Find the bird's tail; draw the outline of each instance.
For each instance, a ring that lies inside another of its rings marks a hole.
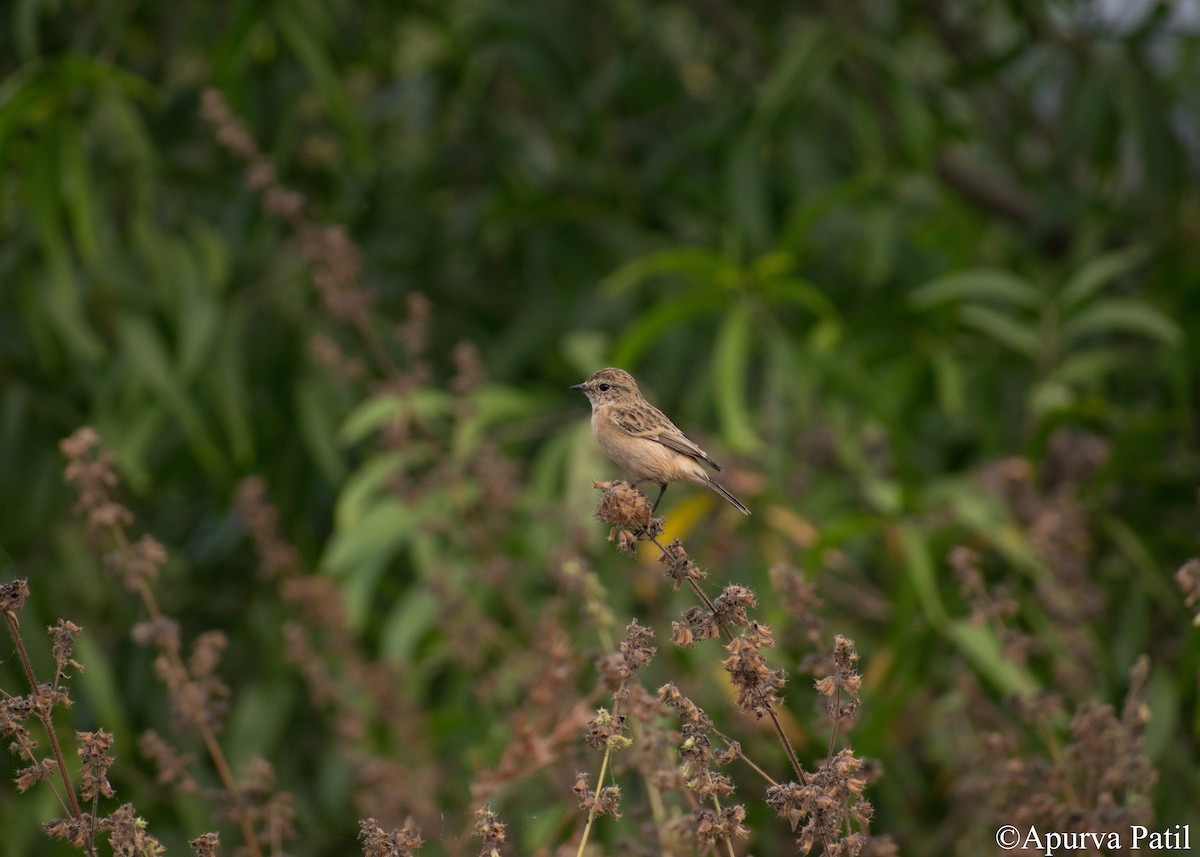
[[[719,482],[705,474],[705,477],[707,486],[720,495],[732,505],[745,515],[752,514],[748,508]]]

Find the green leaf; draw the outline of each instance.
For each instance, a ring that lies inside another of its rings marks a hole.
[[[720,292],[690,290],[684,294],[658,301],[653,307],[641,313],[614,347],[612,358],[613,364],[620,367],[628,367],[637,365],[642,355],[669,330],[688,323],[695,319],[716,314],[728,304],[731,296]]]
[[[1146,695],[1146,702],[1149,710],[1156,713],[1146,726],[1145,741],[1145,755],[1151,759],[1161,759],[1165,753],[1179,752],[1178,737],[1178,723],[1180,711],[1191,710],[1180,699],[1180,689],[1188,687],[1187,678],[1173,674],[1173,669],[1153,669]]]
[[[772,250],[757,257],[750,266],[749,272],[753,280],[760,283],[764,283],[784,277],[794,271],[796,264],[796,259],[793,253],[778,250]]]
[[[1025,670],[1004,654],[1001,642],[994,631],[987,625],[960,620],[953,620],[944,629],[947,635],[967,657],[978,671],[1002,693],[1024,697],[1034,692],[1038,685]]]
[[[404,468],[405,455],[400,452],[386,452],[370,457],[348,477],[339,494],[335,514],[335,527],[340,530],[350,528],[367,515],[381,497],[388,496],[384,488],[391,476]]]
[[[1008,316],[992,309],[979,305],[970,305],[961,310],[960,317],[965,326],[971,327],[1034,361],[1038,359],[1041,349],[1041,338],[1036,328],[1024,325]]]
[[[1023,307],[1035,307],[1043,302],[1042,292],[1026,280],[1005,270],[985,268],[975,268],[941,277],[911,291],[909,301],[914,307],[925,308],[949,301],[989,301]]]
[[[203,376],[204,387],[212,397],[215,409],[227,436],[234,461],[240,465],[246,465],[254,459],[255,435],[250,419],[250,396],[246,388],[244,347],[251,340],[246,334],[244,314],[238,305],[230,308],[220,326],[212,352],[212,356]]]
[[[801,278],[793,276],[777,276],[765,281],[759,291],[767,302],[786,302],[807,309],[819,318],[829,320],[841,320],[835,304],[821,291],[811,283]]]
[[[229,321],[220,317],[221,307],[215,297],[208,289],[193,286],[180,293],[178,324],[179,374],[185,378],[192,378],[212,360],[216,342],[221,330]],[[194,278],[198,272],[189,262],[187,275],[182,271],[178,272],[181,288],[186,277]]]
[[[944,628],[949,620],[939,594],[936,572],[925,535],[912,524],[902,523],[896,527],[904,557],[906,573],[914,588],[926,619],[936,628]]]
[[[837,60],[836,40],[828,38],[828,30],[823,21],[815,17],[805,27],[797,28],[788,40],[786,49],[782,51],[761,88],[755,103],[754,124],[765,131],[790,111],[795,110],[797,101],[805,90],[820,90]]]
[[[379,497],[376,502],[355,519],[343,527],[339,527],[330,540],[321,561],[321,567],[336,577],[350,580],[360,573],[363,567],[391,560],[399,547],[408,538],[420,520],[420,511],[391,497]]]
[[[1129,298],[1106,298],[1094,302],[1063,323],[1061,330],[1063,341],[1068,346],[1086,337],[1119,333],[1141,335],[1171,346],[1178,345],[1182,339],[1182,333],[1178,325],[1164,314],[1143,301]]]
[[[82,297],[83,289],[77,278],[69,245],[63,230],[58,205],[58,185],[57,148],[51,148],[53,141],[44,141],[47,145],[33,157],[26,170],[19,176],[21,197],[35,231],[45,263],[45,270],[38,290],[47,315],[52,321],[60,345],[83,362],[97,365],[108,350],[87,318]]]
[[[930,507],[945,506],[958,524],[967,529],[973,536],[994,549],[1015,569],[1034,579],[1045,579],[1048,571],[1031,546],[1023,528],[1015,522],[1011,513],[996,495],[982,491],[974,479],[952,477],[934,481],[927,488],[927,502]]]
[[[1046,377],[1047,381],[1076,386],[1095,385],[1102,381],[1112,372],[1128,365],[1129,355],[1114,348],[1088,348],[1075,351],[1064,357]]]
[[[131,374],[146,384],[167,407],[187,441],[190,449],[211,473],[220,474],[226,470],[226,462],[214,441],[193,397],[188,394],[182,379],[172,373],[172,364],[160,335],[144,317],[128,314],[121,318],[119,325],[124,360],[123,364]]]
[[[1069,409],[1076,404],[1077,396],[1072,388],[1064,384],[1048,380],[1043,380],[1032,387],[1027,396],[1029,410],[1034,415],[1038,417]]]
[[[108,350],[87,319],[80,296],[82,291],[73,268],[64,256],[48,260],[47,269],[41,283],[42,297],[47,315],[52,321],[60,344],[83,363],[97,365],[105,356]]]
[[[140,493],[148,491],[156,484],[155,477],[151,464],[153,448],[166,433],[170,418],[166,410],[158,407],[143,407],[129,409],[118,404],[113,405],[103,402],[98,404],[98,411],[95,421],[120,462],[123,479],[133,491]]]
[[[368,151],[361,126],[355,116],[353,106],[337,71],[331,62],[327,51],[305,27],[290,5],[285,4],[276,7],[278,27],[283,37],[308,73],[332,118],[342,130],[351,163],[358,168],[368,161]]]
[[[344,477],[346,466],[335,438],[335,422],[338,412],[333,406],[334,397],[322,378],[314,376],[305,376],[297,383],[294,393],[296,420],[296,426],[311,459],[330,484],[338,484]]]
[[[429,587],[414,587],[407,592],[405,596],[391,611],[383,627],[380,646],[383,656],[393,662],[410,663],[414,658],[416,647],[421,637],[434,627],[438,620],[440,602]]]
[[[1135,246],[1103,255],[1091,260],[1080,268],[1064,285],[1059,295],[1063,308],[1068,312],[1077,305],[1085,301],[1101,288],[1126,273],[1141,265],[1151,255],[1148,248],[1141,246]]]
[[[372,397],[354,409],[346,418],[338,432],[338,439],[349,446],[359,442],[389,422],[407,413],[429,422],[451,414],[453,407],[453,398],[450,394],[427,387],[421,387],[404,394],[385,394]]]
[[[467,419],[458,421],[452,444],[452,454],[458,458],[466,457],[478,448],[480,440],[496,425],[529,417],[537,412],[537,398],[514,387],[498,384],[485,384],[470,394],[473,411]]]
[[[724,256],[710,249],[698,248],[675,248],[646,256],[625,265],[604,279],[601,284],[602,289],[611,296],[630,289],[655,276],[671,274],[678,275],[693,284],[702,286],[714,283],[719,274],[732,268]]]
[[[353,445],[363,440],[379,428],[402,414],[409,405],[405,397],[399,394],[380,394],[370,398],[352,410],[342,423],[337,433],[338,440],[345,445]]]
[[[83,141],[83,133],[67,133],[60,136],[60,149],[57,165],[60,172],[63,200],[67,217],[71,225],[76,247],[83,262],[89,265],[99,263],[101,254],[96,228],[91,176]]]
[[[1148,535],[1139,532],[1127,522],[1116,515],[1106,513],[1099,516],[1099,528],[1117,549],[1135,573],[1129,578],[1136,587],[1152,595],[1162,609],[1167,610],[1174,608],[1173,599],[1178,598],[1178,591],[1171,580],[1161,575],[1161,566],[1146,539]]]
[[[751,327],[749,311],[743,302],[734,306],[721,325],[713,351],[713,368],[716,387],[716,404],[723,431],[732,448],[740,452],[752,452],[762,446],[762,441],[755,432],[746,389],[751,342]]]
[[[933,374],[939,402],[943,411],[952,416],[961,416],[965,410],[965,384],[962,369],[957,359],[949,348],[935,347],[930,357]]]

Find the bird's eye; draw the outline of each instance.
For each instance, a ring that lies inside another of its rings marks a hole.
[[[606,383],[603,383],[599,385],[599,390],[602,391],[607,391],[610,389],[610,385]]]

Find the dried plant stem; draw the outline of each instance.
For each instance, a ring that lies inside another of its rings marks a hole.
[[[241,803],[240,790],[214,731],[204,717],[196,717],[194,721],[211,758],[221,784],[236,806]],[[262,857],[262,851],[250,818],[246,813],[237,812],[238,822],[251,857]],[[158,621],[164,618],[153,592],[145,578],[137,578],[136,588],[147,611],[153,620]],[[115,523],[107,526],[123,559],[128,562],[135,557],[123,528]],[[162,647],[176,674],[191,675],[180,654],[177,644]]]
[[[650,777],[643,775],[642,780],[646,790],[660,846],[665,852],[668,846],[665,824],[666,820],[666,810],[661,792]],[[614,651],[618,648],[610,630],[612,622],[611,617],[597,622],[596,629],[604,651]],[[588,610],[595,616],[607,616],[607,607],[593,592],[586,596]],[[639,720],[633,719],[631,726],[635,742],[643,740],[643,725]],[[619,716],[619,702],[614,699],[613,717]],[[586,844],[587,834],[585,830],[584,840],[580,847]],[[602,785],[602,778],[597,785],[597,792]],[[589,826],[594,818],[589,817]],[[606,748],[606,759],[610,751]],[[594,816],[594,810],[590,815]]]
[[[860,796],[868,780],[858,775],[864,764],[848,748],[834,754],[842,717],[849,717],[859,706],[858,692],[863,678],[853,667],[858,657],[853,642],[839,634],[834,643],[834,674],[818,680],[815,687],[823,695],[832,698],[830,714],[834,722],[825,761],[814,774],[806,774],[782,723],[778,691],[787,683],[786,671],[770,668],[760,650],[775,643],[770,628],[750,617],[748,610],[757,606],[757,598],[750,588],[730,583],[716,599],[708,597],[699,584],[707,575],[691,560],[678,538],[668,547],[658,540],[665,527],[665,518],[655,518],[647,497],[627,481],[595,482],[594,486],[604,492],[595,512],[599,521],[613,526],[609,536],[623,553],[635,554],[638,541],[646,540],[656,547],[676,590],[686,581],[701,605],[685,611],[681,621],[673,623],[672,639],[678,646],[691,647],[699,640],[719,639],[730,654],[721,663],[738,694],[737,708],[769,720],[794,772],[795,782],[777,783],[755,764],[751,767],[768,782],[767,803],[796,830],[800,821],[808,818],[797,844],[805,854],[819,840],[825,853],[860,853],[864,833],[852,833],[854,821],[865,831],[873,808]],[[720,837],[726,839],[726,848],[732,856],[731,834],[744,835],[745,808],[738,804],[722,811],[718,794],[733,790],[729,778],[711,773],[711,763],[726,764],[743,755],[738,744],[718,733],[709,717],[670,683],[659,689],[659,701],[678,711],[684,723],[687,767],[694,761],[698,770],[695,790],[709,794],[717,811],[711,818],[707,807],[699,810],[701,823],[697,834],[712,848]],[[712,755],[708,744],[714,734],[730,746],[718,759]]]
[[[597,804],[593,804],[589,811],[584,831],[579,844],[576,857],[583,857],[584,851],[590,835],[590,831],[597,815]],[[607,769],[612,751],[611,746],[606,745],[601,767],[597,779],[595,790],[597,795],[601,792],[607,771]],[[614,703],[613,714],[614,718],[618,716],[618,706]]]
[[[781,722],[777,714],[771,706],[767,704],[766,711],[772,724],[799,781],[803,785],[808,785],[807,778],[798,760],[797,756],[791,743],[783,729]]]
[[[807,787],[810,783],[802,767],[792,744],[785,731],[778,715],[770,701],[765,701],[763,706],[800,785]],[[689,585],[711,614],[716,615],[717,611],[715,605],[695,580],[688,579]],[[655,536],[643,530],[642,535],[658,548],[663,557],[669,556],[667,550]],[[837,720],[835,719],[828,752],[828,760],[832,759],[834,742],[837,732]],[[776,784],[773,779],[743,755],[742,757],[772,785]],[[823,853],[829,853],[829,840],[822,832],[819,837],[823,847]],[[732,630],[722,623],[719,627],[724,635],[732,642],[733,636]],[[726,838],[727,845],[732,853],[732,843]]]
[[[48,781],[57,800],[65,812],[69,812],[81,827],[87,827],[65,764],[65,759],[53,724],[52,711],[38,706],[37,715],[47,734],[70,806],[63,799]],[[21,636],[19,623],[15,615],[10,611],[5,611],[5,621],[21,662],[32,693],[37,694],[39,685]],[[90,836],[85,845],[85,851],[90,855],[95,855],[94,845]]]
[[[588,817],[582,837],[578,847],[577,857],[582,857],[585,848],[590,835],[590,831],[597,814],[597,808],[594,804],[589,810]],[[604,623],[596,627],[605,651],[612,651],[617,647],[608,628]],[[595,791],[598,795],[602,788],[611,753],[611,747],[606,745],[601,767],[596,784]],[[619,701],[617,700],[620,690],[614,695],[613,714],[614,718],[619,717]],[[624,688],[624,682],[620,688]]]
[[[833,709],[835,713],[831,720],[833,720],[827,754],[827,760],[832,760],[841,718],[840,713],[842,709],[842,690],[839,686],[836,690],[834,701],[835,705]]]
[[[714,809],[719,817],[723,811],[718,796],[713,793],[712,798]],[[734,857],[734,851],[732,845],[732,839],[728,837],[723,838],[729,857]]]
[[[801,785],[808,785],[808,781],[792,745],[785,732],[777,713],[769,702],[764,705],[768,716],[771,721],[777,736]],[[696,581],[688,580],[689,585],[711,614],[717,613],[715,606]],[[645,534],[648,539],[658,548],[663,556],[668,556],[666,548],[653,535]],[[733,640],[732,631],[722,624],[721,629],[728,639]]]
[[[776,786],[779,784],[774,779],[743,752],[737,756],[750,767],[754,771],[770,786]],[[715,732],[726,742],[727,745],[734,743],[719,732]]]

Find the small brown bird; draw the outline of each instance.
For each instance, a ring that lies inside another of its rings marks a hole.
[[[646,401],[633,377],[621,369],[607,368],[595,372],[586,382],[570,387],[585,393],[592,406],[592,431],[601,448],[610,459],[638,477],[634,485],[648,480],[660,485],[660,492],[651,513],[657,510],[669,482],[685,481],[711,488],[744,514],[749,515],[750,510],[701,466],[702,462],[718,472],[722,469],[699,446],[680,431],[662,412]]]

